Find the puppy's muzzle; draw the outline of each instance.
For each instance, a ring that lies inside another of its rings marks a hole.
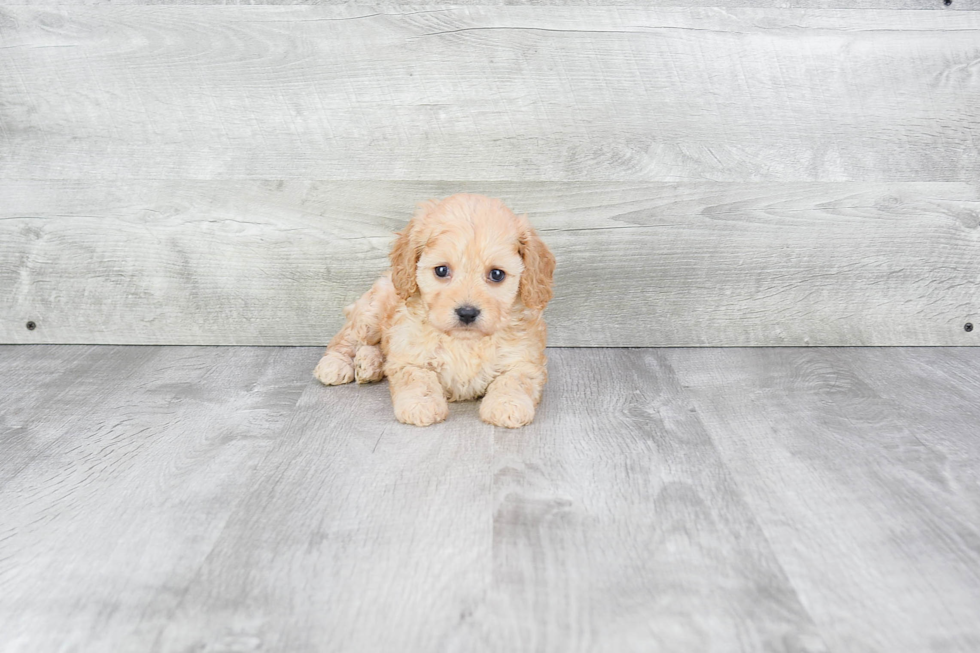
[[[480,309],[470,305],[459,306],[455,311],[461,324],[468,325],[476,321],[481,312]]]

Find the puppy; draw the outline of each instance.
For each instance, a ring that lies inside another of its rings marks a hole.
[[[313,375],[325,385],[374,382],[387,376],[396,418],[403,423],[423,426],[442,421],[449,415],[447,402],[481,398],[480,417],[490,424],[513,428],[531,423],[547,377],[545,356],[546,326],[541,313],[551,298],[555,259],[524,216],[518,217],[499,200],[471,194],[461,194],[421,204],[406,228],[399,232],[390,254],[391,268],[359,300],[344,309],[346,323],[330,343]]]

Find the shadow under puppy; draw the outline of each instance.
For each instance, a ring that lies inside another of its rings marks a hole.
[[[531,423],[547,377],[545,355],[546,327],[541,314],[551,298],[555,259],[524,216],[517,216],[499,200],[471,194],[461,194],[421,204],[408,226],[399,233],[390,254],[391,268],[359,300],[344,309],[346,324],[332,340],[313,375],[325,385],[374,382],[388,376],[395,416],[402,423],[424,426],[444,420],[448,414],[448,402],[483,398],[479,416],[490,424],[514,428]]]

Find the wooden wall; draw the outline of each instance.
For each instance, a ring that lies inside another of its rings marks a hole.
[[[388,1],[367,5],[212,5],[206,2],[57,4],[42,2],[0,3],[0,342],[313,345],[325,343],[340,324],[340,310],[383,270],[391,232],[404,225],[416,201],[467,190],[502,197],[539,227],[559,259],[556,299],[548,310],[553,346],[980,344],[980,12],[980,0],[822,2],[655,2],[643,6],[563,0],[545,5],[484,3],[445,7]]]

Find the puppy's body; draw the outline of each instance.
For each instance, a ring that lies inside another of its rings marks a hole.
[[[457,195],[437,203],[424,204],[394,245],[391,255],[392,269],[355,303],[345,309],[346,324],[332,341],[313,374],[324,384],[376,381],[388,376],[396,417],[406,423],[424,425],[443,420],[448,413],[447,401],[460,401],[484,397],[480,412],[482,419],[496,425],[515,427],[531,422],[547,376],[545,366],[546,327],[541,314],[550,297],[554,258],[529,225],[498,201],[475,195]]]
[[[424,319],[425,308],[419,298],[411,298],[397,309],[391,324],[382,340],[382,350],[386,358],[385,373],[388,377],[402,368],[413,366],[431,370],[438,376],[441,385],[450,401],[463,401],[482,397],[492,381],[505,372],[519,366],[540,367],[543,383],[546,376],[544,350],[546,328],[539,315],[527,315],[528,310],[514,311],[508,324],[491,335],[475,339],[461,339],[450,336],[429,325]]]

